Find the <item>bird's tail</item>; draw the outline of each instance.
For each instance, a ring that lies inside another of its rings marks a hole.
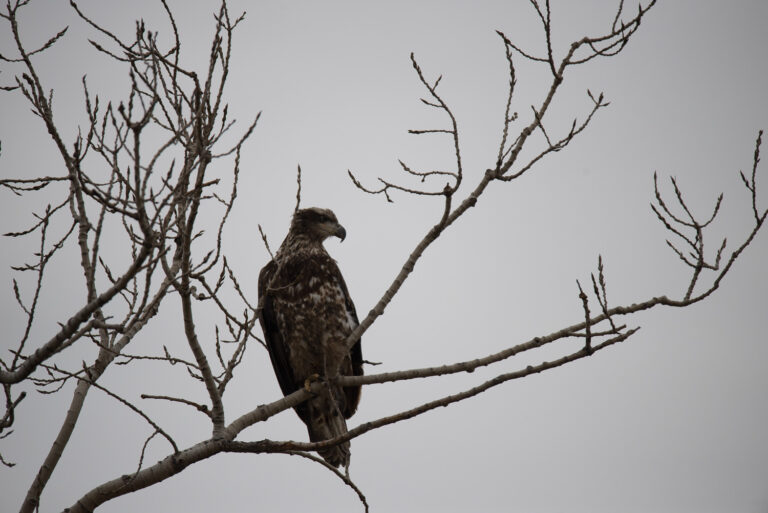
[[[347,426],[338,404],[330,398],[329,390],[309,401],[310,421],[307,425],[310,441],[317,442],[334,438],[347,433]],[[348,466],[350,457],[350,444],[348,441],[318,450],[318,454],[333,467]]]

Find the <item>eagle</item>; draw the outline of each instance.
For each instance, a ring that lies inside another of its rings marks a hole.
[[[295,212],[287,235],[272,260],[261,269],[258,281],[261,324],[272,365],[283,394],[288,395],[309,384],[311,380],[322,379],[326,385],[319,394],[293,408],[306,425],[310,441],[316,442],[334,438],[347,432],[346,420],[355,413],[360,399],[361,386],[344,387],[334,384],[333,378],[342,375],[363,375],[361,344],[360,338],[349,349],[345,341],[359,323],[354,306],[339,268],[323,246],[323,241],[333,235],[344,241],[347,232],[330,209],[306,208]],[[350,443],[344,443],[318,450],[319,455],[332,466],[349,465]]]

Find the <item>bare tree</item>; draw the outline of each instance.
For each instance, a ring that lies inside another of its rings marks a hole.
[[[5,405],[0,431],[7,438],[17,416],[24,414],[25,393],[14,387],[27,381],[46,393],[58,392],[67,383],[76,382],[67,413],[19,509],[34,512],[78,421],[88,393],[95,388],[114,398],[150,424],[151,434],[139,449],[139,467],[87,489],[69,511],[91,511],[111,499],[161,482],[214,455],[227,452],[295,454],[320,463],[355,491],[367,511],[366,498],[349,476],[324,463],[311,452],[476,395],[505,382],[540,373],[592,355],[637,333],[631,315],[657,306],[687,307],[712,295],[763,226],[768,210],[760,209],[756,178],[763,132],[757,136],[751,171],[740,176],[752,202],[748,236],[735,244],[705,242],[706,231],[721,210],[722,194],[704,218],[693,213],[674,178],[665,192],[654,174],[654,212],[671,236],[667,244],[691,270],[687,285],[675,298],[661,295],[618,306],[609,303],[602,257],[586,286],[578,282],[573,301],[584,320],[472,360],[401,371],[339,378],[342,385],[365,385],[470,372],[567,338],[584,341],[579,348],[552,360],[502,373],[474,387],[353,427],[346,435],[322,442],[239,440],[242,431],[306,400],[324,385],[319,382],[228,421],[222,400],[250,344],[264,344],[254,329],[260,306],[241,288],[237,271],[229,265],[222,249],[223,230],[236,200],[241,150],[257,125],[259,114],[247,126],[237,128],[224,99],[234,33],[245,16],[231,14],[224,0],[216,14],[207,67],[199,72],[184,65],[181,36],[169,6],[162,0],[172,35],[169,43],[138,21],[133,41],[122,39],[70,2],[82,21],[101,34],[101,42],[90,41],[96,51],[126,66],[130,90],[125,101],[107,103],[82,80],[88,122],[71,142],[62,137],[61,120],[54,116],[53,91],[39,73],[34,59],[66,35],[66,28],[31,50],[23,42],[17,15],[29,1],[15,0],[2,12],[16,55],[1,55],[0,60],[17,70],[14,80],[1,86],[11,94],[21,94],[46,129],[61,158],[61,172],[48,175],[0,179],[5,191],[30,198],[37,222],[5,236],[36,238],[38,248],[26,263],[13,268],[13,288],[24,333],[0,359]],[[608,103],[602,94],[587,93],[592,107],[565,128],[544,126],[548,111],[572,67],[621,53],[657,1],[653,0],[626,14],[622,0],[603,34],[574,40],[562,57],[553,48],[550,4],[529,1],[540,21],[546,50],[541,56],[516,45],[503,32],[498,33],[510,74],[495,162],[474,185],[466,186],[458,120],[439,88],[441,78],[424,71],[412,53],[412,66],[425,91],[423,104],[444,114],[444,126],[409,131],[413,134],[448,138],[454,167],[420,172],[401,161],[404,183],[382,180],[374,187],[348,173],[359,190],[391,200],[397,194],[441,197],[442,214],[406,258],[394,280],[347,341],[350,346],[382,315],[427,248],[478,202],[489,187],[502,187],[534,169],[537,163],[573,142]],[[183,367],[205,393],[205,401],[167,395],[141,395],[142,399],[178,403],[195,409],[210,421],[210,436],[184,447],[139,406],[99,381],[109,366],[144,361]],[[50,262],[67,247],[77,247],[84,291],[71,291],[68,301],[73,310],[48,337],[34,336],[39,302],[47,283]],[[178,327],[192,356],[174,354],[161,344],[152,355],[133,353],[130,346],[168,303],[177,305],[182,315]],[[514,112],[517,59],[531,60],[549,69],[550,86],[526,114]],[[214,339],[208,339],[195,311],[202,304],[214,305],[218,312]],[[97,356],[77,367],[62,363],[62,355],[82,346],[96,347]],[[153,465],[143,462],[148,443],[157,436],[167,441],[167,456]],[[38,205],[33,196],[44,189],[57,197],[50,205]],[[124,248],[122,261],[103,246],[109,232],[110,244]],[[233,145],[223,146],[231,132],[239,129]],[[301,198],[301,172],[299,168],[297,208]]]

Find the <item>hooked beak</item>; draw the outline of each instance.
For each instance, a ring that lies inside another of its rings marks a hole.
[[[344,227],[342,225],[338,224],[334,234],[336,236],[343,242],[346,236],[346,231]]]

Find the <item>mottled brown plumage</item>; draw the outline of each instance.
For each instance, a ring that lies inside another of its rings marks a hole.
[[[343,240],[347,234],[331,210],[310,208],[296,211],[289,232],[274,258],[260,271],[258,288],[261,305],[260,320],[274,370],[283,393],[287,395],[304,386],[306,380],[316,375],[328,380],[329,385],[317,396],[297,406],[295,410],[307,427],[311,441],[323,441],[347,432],[346,421],[355,413],[360,397],[360,387],[342,387],[332,384],[332,378],[341,375],[363,375],[360,339],[349,351],[345,344],[346,338],[359,323],[345,283],[336,263],[321,244],[329,236],[334,235]],[[334,466],[349,464],[349,442],[317,451],[327,462]]]

